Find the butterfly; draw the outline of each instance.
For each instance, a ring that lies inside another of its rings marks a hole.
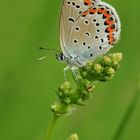
[[[99,0],[63,0],[62,8],[61,12],[60,21],[60,43],[62,51],[62,53],[58,55],[57,54],[57,59],[63,61],[65,61],[68,65],[64,70],[64,76],[66,80],[66,76],[65,72],[69,69],[71,69],[76,76],[75,70],[78,68],[83,66],[88,62],[92,61],[98,57],[101,56],[109,51],[119,39],[120,38],[121,26],[120,20],[118,15],[115,9],[110,5],[106,3]]]

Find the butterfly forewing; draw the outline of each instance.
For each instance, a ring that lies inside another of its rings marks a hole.
[[[62,50],[65,55],[68,56],[68,52],[69,54],[67,47],[68,47],[68,43],[69,37],[72,31],[72,29],[76,23],[78,19],[84,11],[86,11],[89,7],[95,3],[97,3],[93,0],[64,0],[62,6],[62,8],[60,20],[60,41]]]
[[[83,64],[107,52],[113,45],[118,39],[120,34],[120,21],[118,16],[114,8],[111,6],[103,2],[99,1],[98,2],[89,0],[64,0],[61,17],[60,28],[60,38],[62,50],[65,56],[68,57],[78,57],[79,61]]]

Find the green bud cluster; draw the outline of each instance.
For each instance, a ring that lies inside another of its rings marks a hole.
[[[119,63],[122,59],[122,54],[120,53],[113,53],[115,54],[110,54],[106,55],[101,58],[97,59],[96,61],[87,63],[85,67],[80,68],[80,73],[83,79],[88,79],[90,81],[106,81],[111,80],[113,76],[114,76],[116,71],[120,68],[120,64]]]
[[[84,67],[79,68],[78,73],[78,74],[74,79],[76,82],[76,87],[74,87],[67,81],[66,81],[59,86],[57,92],[58,100],[55,104],[51,106],[51,110],[53,111],[55,115],[62,115],[71,113],[73,110],[73,106],[71,105],[85,105],[87,104],[87,100],[89,100],[94,90],[95,86],[98,81],[104,81],[104,82],[112,79],[116,72],[120,67],[120,65],[119,63],[122,59],[122,54],[120,53],[112,53],[114,54],[109,54],[101,57],[92,62],[87,63]]]
[[[70,104],[71,102],[70,98],[72,94],[72,88],[69,82],[67,81],[64,82],[64,83],[60,85],[58,89],[57,94],[61,102],[65,103],[66,104]]]

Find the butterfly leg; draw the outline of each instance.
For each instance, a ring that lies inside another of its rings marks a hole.
[[[67,80],[66,77],[66,71],[70,69],[72,67],[68,66],[64,68],[64,76],[65,82]]]
[[[67,72],[70,68],[71,69],[74,76],[76,77],[78,75],[77,71],[77,67],[72,67],[68,66],[64,68],[64,76],[65,82],[67,80],[66,75],[66,70]]]
[[[75,81],[77,84],[78,85],[80,86],[80,81],[78,77],[78,74],[77,67],[73,66],[72,68],[71,66],[71,70],[72,70]]]
[[[74,65],[71,69],[75,77],[76,77],[78,73],[77,72],[77,67],[74,67]]]

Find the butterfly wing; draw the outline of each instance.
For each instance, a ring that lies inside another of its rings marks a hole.
[[[97,0],[64,0],[62,6],[62,8],[60,20],[60,42],[62,51],[66,57],[69,57],[70,51],[69,53],[68,45],[68,41],[73,29],[75,24],[83,12],[84,11],[86,11],[90,6],[95,4]]]
[[[96,2],[95,0],[93,5],[89,5],[84,3],[86,2],[89,3],[89,1],[88,0],[83,2],[83,1],[78,0],[74,2],[76,2],[80,5],[80,9],[78,10],[74,7],[63,4],[64,6],[62,10],[61,23],[61,28],[60,26],[61,32],[61,44],[62,50],[65,56],[69,58],[69,55],[74,58],[78,58],[79,61],[83,64],[87,62],[96,58],[96,57],[101,55],[107,52],[119,38],[120,34],[120,21],[118,16],[114,8],[106,3],[100,1]],[[69,7],[69,11],[66,10],[66,7]],[[66,2],[68,1],[63,1]]]

